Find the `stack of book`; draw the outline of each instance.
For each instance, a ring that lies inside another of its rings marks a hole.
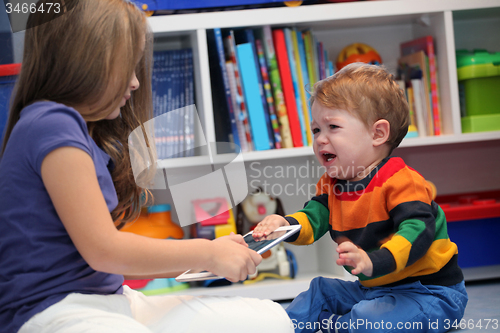
[[[152,93],[154,113],[154,130],[157,153],[159,159],[192,156],[194,145],[194,113],[194,102],[193,57],[191,49],[178,49],[180,50],[155,51],[153,57],[152,86]]]
[[[269,25],[253,29],[215,29],[207,31],[207,35],[216,138],[220,142],[231,142],[239,146],[243,152],[307,146],[312,144],[312,136],[310,126],[311,117],[308,92],[317,81],[333,74],[333,64],[328,59],[328,54],[311,30],[300,31],[295,28],[272,29]]]
[[[442,134],[441,117],[441,111],[439,97],[437,64],[433,36],[425,36],[420,38],[402,43],[400,45],[401,56],[399,62],[398,75],[400,79],[400,84],[406,93],[410,109],[411,123],[407,137],[437,136]]]

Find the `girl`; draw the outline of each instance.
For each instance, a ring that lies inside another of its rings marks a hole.
[[[150,83],[152,38],[144,15],[130,2],[123,0],[87,0],[83,1],[65,1],[67,11],[58,18],[51,17],[52,13],[37,12],[30,15],[26,31],[23,64],[17,84],[3,143],[0,170],[0,324],[3,332],[135,332],[256,332],[291,332],[293,327],[281,306],[273,302],[239,298],[162,296],[147,297],[122,285],[124,277],[171,277],[190,268],[207,270],[235,282],[254,272],[261,259],[259,255],[245,247],[241,235],[232,235],[212,241],[198,239],[177,241],[153,239],[118,231],[115,225],[134,220],[139,212],[144,191],[135,184],[130,165],[127,140],[129,133],[151,117],[151,90]],[[260,318],[256,322],[245,319]]]

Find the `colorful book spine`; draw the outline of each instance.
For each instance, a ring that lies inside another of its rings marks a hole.
[[[317,48],[318,60],[319,72],[319,76],[321,80],[325,78],[326,78],[325,67],[325,62],[323,46],[322,42],[317,42]]]
[[[283,148],[293,148],[293,143],[290,128],[287,110],[284,97],[278,65],[274,45],[272,33],[270,26],[268,25],[262,27],[261,33],[264,41],[264,50],[269,70],[269,77],[271,84],[274,100],[276,112],[279,124]]]
[[[307,66],[309,75],[309,80],[312,87],[318,80],[316,76],[316,72],[314,66],[314,59],[313,61],[314,55],[312,49],[312,35],[310,30],[305,30],[307,31],[303,32],[304,42],[306,57]]]
[[[293,44],[291,30],[290,28],[283,29],[285,36],[285,40],[287,49],[287,53],[289,62],[289,70],[291,75],[293,87],[294,95],[296,103],[301,132],[302,137],[303,145],[308,145],[306,130],[305,122],[302,110],[302,102],[299,91],[300,89],[298,82],[298,77],[295,56],[293,48]]]
[[[291,134],[294,147],[304,147],[301,128],[295,97],[294,89],[291,75],[286,43],[283,29],[276,29],[272,31],[273,35],[274,44],[278,65],[283,91],[290,127]]]
[[[434,131],[432,110],[431,95],[429,82],[429,77],[427,67],[427,57],[424,51],[418,51],[418,52],[409,54],[401,57],[399,60],[400,67],[404,69],[404,71],[410,71],[410,73],[412,69],[419,71],[422,78],[423,88],[425,100],[424,108],[425,110],[427,122],[426,133],[430,136],[434,135]],[[410,74],[405,74],[408,78],[404,81],[408,81],[411,76]]]
[[[238,102],[237,90],[235,72],[233,62],[229,60],[230,61],[226,61],[226,70],[227,68],[229,82],[232,98],[233,109],[235,110],[236,122],[237,126],[238,134],[240,138],[241,149],[244,153],[249,151],[248,144],[245,133],[245,129],[244,125],[242,121],[241,112],[240,106]]]
[[[222,75],[222,79],[223,87],[225,94],[226,106],[228,111],[228,115],[230,120],[230,126],[233,139],[235,144],[241,147],[236,124],[236,120],[234,112],[232,105],[230,89],[228,77],[226,69],[225,60],[224,48],[222,36],[220,28],[215,28],[214,30],[216,46],[218,57],[219,70],[221,71]]]
[[[268,135],[270,139],[270,146],[275,148],[274,136],[271,119],[265,94],[263,81],[260,70],[258,70],[257,75],[259,86],[259,90],[264,111],[266,118],[266,124],[268,131]],[[259,64],[258,53],[256,47],[256,42],[254,34],[252,29],[245,29],[244,32],[246,36],[246,40],[252,47],[253,52],[254,56],[254,62],[257,68],[261,67]]]
[[[244,94],[248,109],[255,150],[266,150],[271,148],[263,105],[261,101],[257,73],[257,68],[254,59],[253,49],[251,43],[245,43],[236,45],[236,49],[243,87]]]
[[[274,106],[274,99],[272,93],[266,61],[264,51],[261,38],[255,40],[259,62],[263,85],[266,96],[266,101],[268,106],[269,114],[273,131],[275,147],[277,149],[281,149],[281,138],[279,125]]]
[[[401,56],[405,56],[420,51],[424,51],[428,57],[429,65],[429,75],[431,95],[431,100],[434,131],[434,135],[439,135],[442,133],[441,124],[441,110],[439,100],[439,92],[438,85],[436,56],[434,46],[434,40],[432,36],[428,35],[417,39],[402,43],[400,46]]]
[[[195,104],[194,88],[193,55],[192,49],[187,49],[186,70],[186,87],[185,85],[186,93],[186,106],[188,106],[185,116],[185,156],[194,156],[195,140],[194,122]]]
[[[311,48],[313,55],[312,59],[313,61],[313,69],[314,67],[316,81],[320,80],[321,78],[319,72],[319,63],[318,46],[318,42],[316,36],[311,32]]]
[[[302,76],[307,103],[306,104],[308,109],[309,119],[312,120],[311,110],[309,101],[311,97],[310,91],[312,91],[313,85],[309,80],[309,74],[307,64],[303,34],[299,31],[297,31],[297,40],[298,44],[300,61],[302,70]]]
[[[226,54],[228,58],[233,64],[234,73],[236,85],[236,101],[239,106],[240,112],[240,121],[243,123],[245,139],[247,141],[248,151],[253,151],[253,146],[251,132],[247,109],[244,97],[243,90],[239,68],[239,66],[236,54],[236,46],[235,42],[234,31],[230,29],[229,35],[225,37],[224,41],[226,49]]]
[[[423,89],[422,78],[418,79],[411,79],[411,84],[413,88],[414,102],[414,109],[416,121],[416,125],[418,130],[419,136],[422,137],[426,136],[425,114],[424,105],[425,101],[425,97],[423,94]]]
[[[298,93],[300,97],[301,101],[302,110],[299,109],[299,112],[302,112],[304,121],[305,132],[305,136],[307,140],[308,145],[312,145],[312,133],[310,125],[311,119],[310,121],[308,103],[306,96],[306,91],[304,82],[303,77],[302,60],[300,56],[299,48],[298,35],[302,34],[295,29],[292,29],[291,34],[293,46],[297,76],[298,84]]]

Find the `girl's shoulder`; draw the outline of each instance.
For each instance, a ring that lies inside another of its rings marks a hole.
[[[43,160],[48,153],[60,147],[67,146],[71,146],[79,148],[94,156],[95,147],[93,141],[88,132],[86,123],[81,115],[74,109],[63,104],[49,101],[40,101],[31,104],[24,108],[21,112],[19,121],[15,125],[9,141],[10,150],[16,150],[23,151],[27,159],[33,165],[34,169],[39,171]]]
[[[87,132],[87,126],[85,121],[78,111],[73,108],[60,103],[49,101],[37,101],[27,106],[21,111],[20,115],[19,124],[26,126],[37,126],[35,127],[46,126],[52,128],[68,126],[72,127],[76,125]]]

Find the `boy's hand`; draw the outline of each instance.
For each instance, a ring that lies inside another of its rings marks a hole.
[[[339,265],[345,266],[344,265],[353,267],[352,274],[355,275],[362,273],[369,278],[373,272],[373,265],[370,259],[365,251],[358,247],[350,241],[344,241],[338,245],[336,250],[339,254],[339,259],[335,262]]]
[[[267,236],[271,233],[278,228],[282,226],[288,226],[290,225],[286,219],[279,215],[273,214],[268,216],[267,216],[255,227],[253,231],[253,235],[254,239],[258,240]]]

